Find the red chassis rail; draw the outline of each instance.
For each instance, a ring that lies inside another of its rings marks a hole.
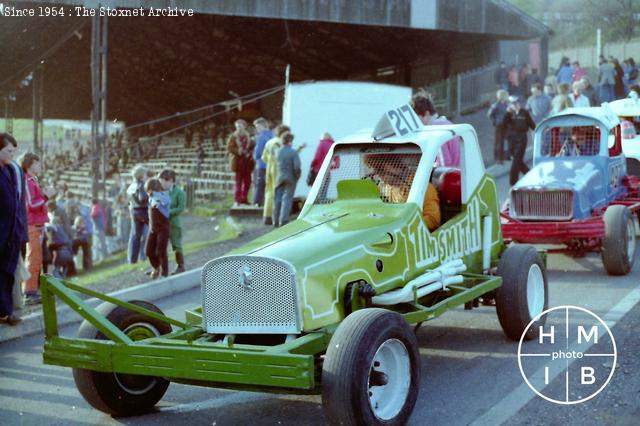
[[[503,220],[502,227],[503,238],[522,243],[541,244],[566,244],[571,245],[576,240],[586,240],[599,239],[604,236],[605,228],[602,216],[597,216],[584,220],[578,220],[563,222],[531,222],[520,221],[509,216],[504,212],[500,214]]]
[[[505,211],[501,212],[503,238],[508,241],[533,244],[542,244],[563,245],[563,248],[549,250],[549,252],[561,252],[581,255],[590,251],[599,251],[605,232],[605,227],[603,216],[607,208],[612,205],[625,205],[632,214],[640,215],[640,185],[636,176],[628,176],[624,182],[629,190],[625,197],[611,202],[606,208],[594,209],[592,218],[560,222],[541,222],[522,221],[511,217]]]

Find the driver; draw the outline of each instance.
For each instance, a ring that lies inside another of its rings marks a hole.
[[[556,157],[569,156],[591,155],[588,151],[594,147],[589,146],[592,144],[589,132],[593,130],[593,127],[589,126],[576,126],[571,129],[571,134],[570,138],[566,139]]]
[[[388,155],[372,154],[365,157],[365,162],[370,168],[374,170],[379,179],[377,182],[382,199],[388,202],[395,203],[403,203],[407,200],[417,165],[420,157],[416,155],[386,154]],[[423,219],[430,231],[437,229],[441,223],[441,216],[439,198],[438,193],[434,185],[429,182],[423,203],[422,210]]]

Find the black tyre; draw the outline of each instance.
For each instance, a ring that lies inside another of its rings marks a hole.
[[[505,334],[510,340],[519,341],[527,325],[538,315],[548,308],[548,285],[545,267],[539,255],[533,247],[526,245],[512,245],[503,253],[498,266],[498,273],[503,279],[503,285],[496,290],[496,305],[498,319]],[[529,340],[535,336],[539,326],[544,325],[544,317],[530,327],[524,339]]]
[[[357,310],[347,317],[340,325],[331,340],[327,350],[322,373],[322,396],[324,413],[329,424],[352,425],[400,425],[405,423],[413,410],[418,395],[420,379],[420,362],[417,341],[412,329],[402,316],[394,312],[376,308]]]
[[[150,376],[110,373],[74,368],[73,374],[76,385],[80,393],[90,405],[99,410],[114,416],[128,416],[142,414],[150,411],[162,397],[167,389],[169,382],[162,378]],[[162,335],[171,332],[171,326],[167,323],[128,310],[110,303],[103,303],[96,309],[133,340],[139,340],[150,337]],[[85,320],[81,325],[78,331],[78,338],[107,340],[106,336]],[[161,314],[161,310],[151,303],[141,301],[130,301],[134,304]]]
[[[604,267],[608,274],[613,275],[627,275],[633,266],[636,243],[636,230],[633,216],[625,206],[619,205],[614,205],[607,208],[604,215],[605,231],[605,236],[603,240],[601,254]]]

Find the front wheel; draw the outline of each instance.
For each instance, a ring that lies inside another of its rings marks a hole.
[[[340,325],[331,340],[327,350],[322,373],[322,400],[326,419],[329,424],[354,425],[399,425],[405,423],[413,410],[419,390],[420,372],[420,363],[417,341],[412,329],[402,316],[397,313],[377,308],[369,308],[356,311],[347,317]]]
[[[159,377],[127,374],[101,372],[90,370],[74,368],[73,372],[74,380],[79,391],[84,398],[90,405],[99,410],[114,416],[129,416],[143,414],[150,411],[162,397],[168,388],[169,382],[165,379]],[[110,321],[134,341],[159,336],[172,332],[169,324],[109,303],[103,303],[96,310]],[[86,320],[81,325],[78,332],[78,338],[106,340],[106,336]],[[151,303],[140,301],[129,302],[150,310],[162,314],[161,310]]]
[[[604,214],[605,232],[605,236],[603,240],[601,255],[604,267],[608,274],[613,275],[625,275],[629,273],[632,267],[634,262],[636,242],[636,231],[633,216],[625,206],[619,205],[615,205],[608,207]]]
[[[533,247],[526,245],[514,245],[507,248],[500,260],[498,267],[498,273],[503,279],[502,286],[496,290],[496,304],[498,319],[505,334],[510,340],[519,341],[528,324],[537,316],[548,308],[548,286],[545,267],[539,255]],[[530,327],[523,339],[528,340],[533,338],[538,327],[544,325],[544,318],[540,318],[534,326]]]

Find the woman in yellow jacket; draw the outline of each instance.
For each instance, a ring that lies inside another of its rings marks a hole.
[[[275,190],[275,186],[277,175],[277,153],[282,145],[282,141],[280,137],[284,132],[290,132],[290,127],[283,125],[279,125],[274,130],[275,136],[266,142],[261,158],[266,164],[265,187],[265,194],[263,216],[264,223],[268,225],[272,224],[272,213]]]

